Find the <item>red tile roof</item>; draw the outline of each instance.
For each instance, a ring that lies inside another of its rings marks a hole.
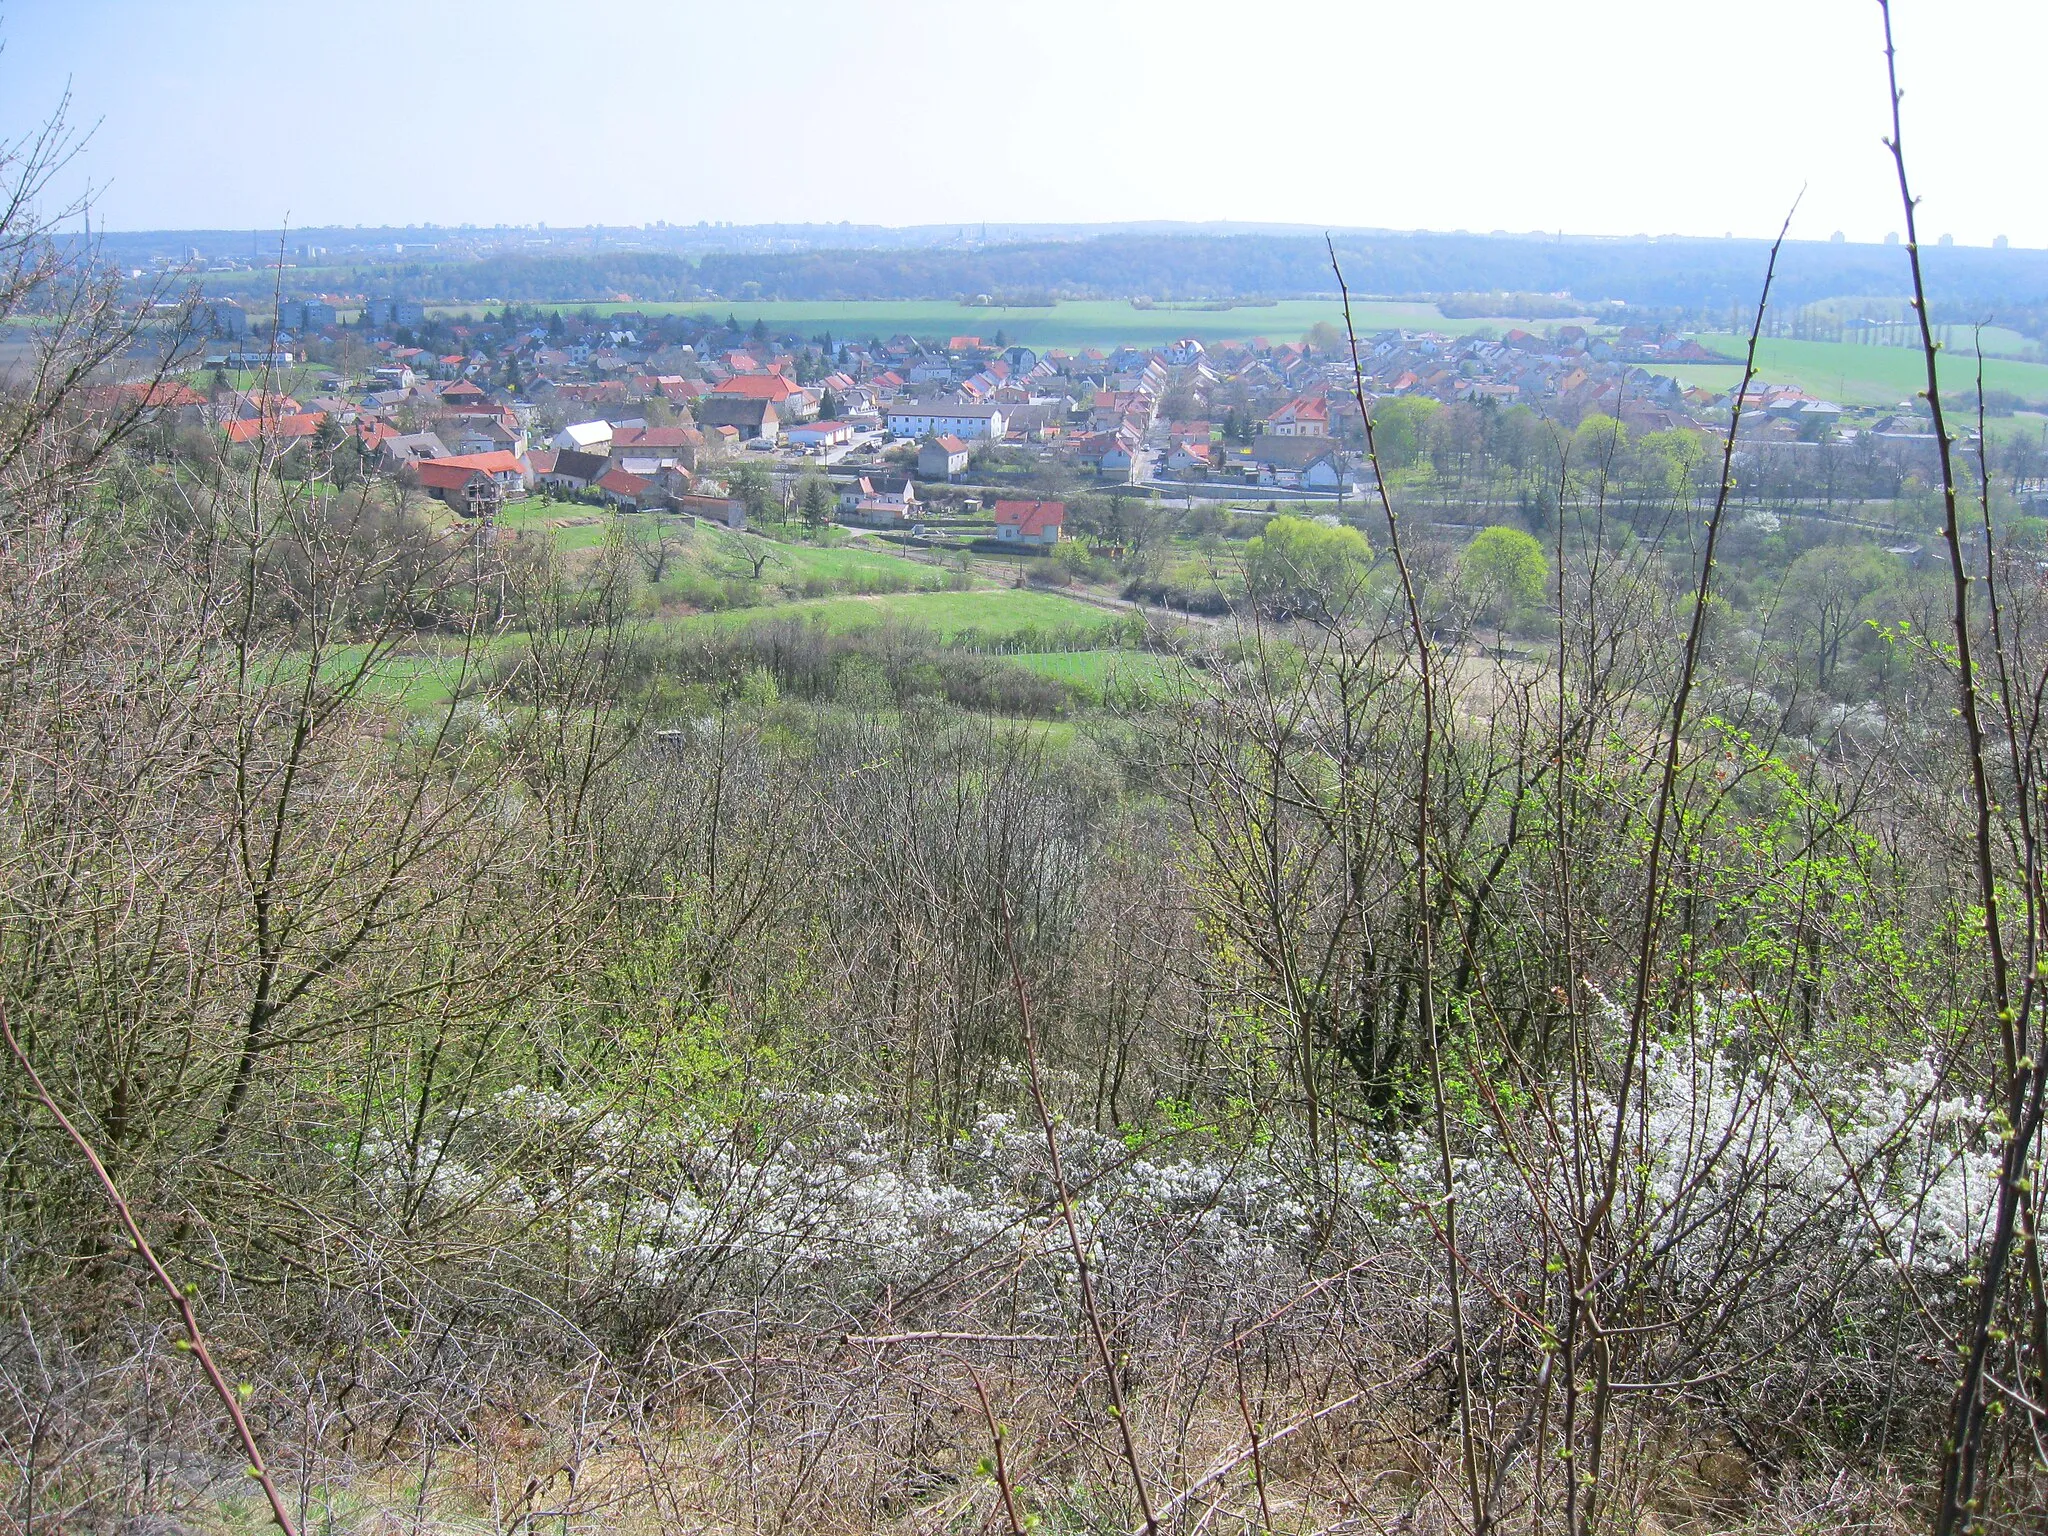
[[[744,374],[735,376],[716,386],[714,393],[767,401],[780,404],[798,392],[798,387],[789,380],[777,374]]]
[[[995,508],[997,526],[1015,525],[1022,537],[1034,537],[1042,534],[1049,528],[1063,528],[1064,504],[1059,502],[1019,501],[997,501]]]
[[[644,450],[675,449],[701,444],[702,436],[692,428],[676,427],[625,428],[614,428],[612,446],[614,451],[628,448]]]
[[[288,415],[230,421],[225,428],[230,443],[245,444],[261,437],[273,440],[299,440],[312,437],[326,419],[325,412],[306,412]]]
[[[508,472],[523,475],[527,472],[527,464],[516,456],[504,451],[495,451],[489,453],[454,456],[417,462],[413,467],[422,486],[428,489],[460,489],[476,474],[495,475]]]

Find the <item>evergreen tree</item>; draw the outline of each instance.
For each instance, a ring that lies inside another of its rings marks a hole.
[[[831,488],[822,474],[805,476],[799,498],[799,505],[805,522],[815,533],[830,521],[833,499]]]

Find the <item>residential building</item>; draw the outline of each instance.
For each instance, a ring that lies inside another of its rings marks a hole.
[[[553,490],[573,492],[584,490],[599,480],[610,467],[608,455],[569,449],[556,450],[552,467],[547,473],[537,475],[542,484]]]
[[[1338,444],[1327,438],[1262,434],[1255,441],[1247,457],[1260,483],[1289,488],[1336,490],[1346,484]]]
[[[1048,547],[1059,542],[1063,532],[1064,504],[1059,502],[1027,501],[997,501],[995,511],[998,542],[1032,547]]]
[[[434,432],[403,434],[393,432],[382,436],[375,446],[381,468],[389,471],[427,460],[450,458],[450,450]]]
[[[969,445],[957,436],[943,434],[929,437],[921,444],[917,462],[917,474],[928,480],[949,480],[966,471],[970,454]]]
[[[703,434],[690,427],[631,427],[622,425],[615,427],[610,453],[614,467],[620,467],[624,460],[650,460],[659,465],[675,464],[694,471],[704,443]]]
[[[261,440],[271,443],[290,445],[313,438],[328,418],[322,412],[301,412],[292,414],[239,419],[226,422],[225,429],[228,442],[239,445]]]
[[[871,472],[842,487],[839,499],[840,514],[843,519],[869,526],[892,526],[909,520],[917,514],[920,505],[914,480],[903,472]]]
[[[694,411],[700,426],[707,431],[721,427],[733,427],[740,442],[764,441],[772,444],[780,438],[780,419],[776,406],[770,400],[715,393],[700,398]]]
[[[493,452],[423,461],[410,466],[422,490],[468,516],[483,515],[506,501],[526,495],[532,474],[526,461],[509,453]]]
[[[659,490],[653,477],[636,474],[622,468],[607,470],[596,482],[597,487],[611,505],[622,511],[639,511],[665,502],[666,498]]]
[[[1288,401],[1267,418],[1262,430],[1267,434],[1280,437],[1311,437],[1326,438],[1329,434],[1329,414],[1327,398],[1317,395],[1307,395]]]
[[[612,423],[602,419],[567,425],[555,436],[554,445],[558,450],[605,454],[609,452],[614,432]]]
[[[1000,440],[1007,432],[1005,409],[999,405],[926,400],[914,402],[896,401],[887,408],[887,427],[891,437],[920,439],[931,435],[948,435],[970,442],[980,439]]]

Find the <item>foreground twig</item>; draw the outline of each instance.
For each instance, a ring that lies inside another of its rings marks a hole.
[[[2012,1004],[1994,855],[1993,810],[1971,628],[1968,573],[1964,561],[1953,454],[1938,384],[1938,346],[1933,335],[1917,238],[1917,201],[1911,189],[1903,147],[1901,103],[1889,0],[1880,0],[1891,114],[1891,134],[1885,142],[1893,161],[1905,223],[1906,245],[1925,369],[1925,388],[1942,481],[1944,540],[1949,563],[1959,711],[1969,768],[1977,891],[1991,969],[1991,1003],[2003,1060],[2004,1137],[1992,1228],[1984,1254],[1974,1314],[1962,1344],[1963,1368],[1956,1388],[1933,1532],[1945,1536],[1969,1526],[1979,1506],[1976,1484],[1985,1429],[1985,1392],[1991,1348],[2000,1333],[1996,1322],[2018,1227],[2032,1145],[2043,1115],[2042,1078],[2027,1049],[2028,1018],[2035,995],[2031,970],[2016,1011]],[[2031,825],[2020,828],[2026,863],[2036,863]]]
[[[1417,769],[1414,884],[1417,931],[1417,1007],[1424,1025],[1434,1107],[1434,1130],[1443,1187],[1443,1225],[1464,1478],[1470,1518],[1475,1533],[1486,1529],[1476,1437],[1471,1405],[1471,1368],[1463,1305],[1462,1264],[1457,1225],[1458,1194],[1449,1136],[1445,1081],[1434,991],[1434,941],[1431,803],[1437,730],[1431,641],[1377,449],[1376,433],[1368,403],[1348,288],[1331,237],[1325,241],[1339,286],[1352,366],[1354,397],[1360,414],[1375,487],[1388,530],[1390,554],[1397,571],[1416,656],[1422,707],[1422,731]]]
[[[196,1356],[210,1385],[222,1403],[247,1458],[249,1475],[259,1481],[269,1504],[274,1522],[287,1536],[297,1536],[296,1527],[269,1472],[243,1412],[238,1394],[224,1379],[205,1341],[190,1295],[171,1278],[142,1233],[130,1207],[90,1142],[85,1138],[55,1101],[12,1031],[4,1003],[0,1001],[0,1035],[27,1078],[36,1097],[86,1159],[139,1256],[178,1309],[190,1352]]]
[[[1050,1170],[1076,1269],[1082,1308],[1105,1379],[1127,1469],[1133,1484],[1146,1536],[1157,1536],[1157,1524],[1120,1383],[1119,1372],[1102,1320],[1086,1249],[1079,1230],[1062,1163],[1056,1129],[1043,1088],[1035,1030],[1031,1015],[1028,991],[1016,953],[1007,898],[1002,905],[1002,929],[1006,956],[1019,1009],[1031,1094],[1048,1149]]]

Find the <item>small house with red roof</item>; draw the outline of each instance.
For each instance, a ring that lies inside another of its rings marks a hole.
[[[612,469],[599,478],[596,487],[613,506],[622,511],[638,511],[666,500],[652,478],[632,473],[624,469]]]
[[[1049,547],[1059,542],[1063,534],[1064,503],[1045,501],[997,501],[995,508],[998,541],[1033,547]]]

